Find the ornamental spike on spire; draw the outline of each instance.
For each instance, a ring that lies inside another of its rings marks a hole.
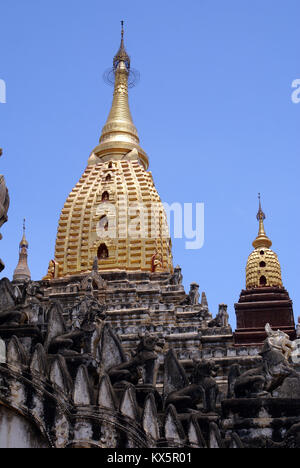
[[[23,235],[22,239],[20,243],[20,248],[24,247],[28,248],[29,246],[29,245],[26,239],[26,220],[24,217],[23,222]]]
[[[264,221],[266,218],[266,216],[262,209],[261,200],[261,195],[259,192],[258,196],[259,202],[259,209],[257,215],[257,219],[259,222],[259,230],[258,235],[254,242],[253,243],[254,248],[256,249],[266,247],[264,248],[269,248],[272,246],[272,242],[268,237],[266,234],[264,226]]]
[[[257,216],[257,220],[260,221],[261,219],[264,220],[266,219],[266,217],[262,209],[261,202],[261,195],[259,192],[258,196],[259,202],[259,210]]]
[[[140,160],[147,170],[149,163],[147,155],[140,146],[140,142],[137,130],[133,122],[129,105],[129,96],[128,89],[134,85],[135,79],[138,74],[131,67],[131,61],[124,44],[124,20],[121,23],[121,40],[120,47],[113,60],[113,68],[106,72],[105,76],[105,80],[114,86],[113,100],[110,112],[105,125],[104,125],[98,146],[93,151],[89,160],[89,165],[93,165],[108,160],[118,160],[135,159]]]
[[[23,282],[31,279],[31,274],[28,265],[27,261],[28,255],[28,249],[29,245],[26,238],[26,229],[25,218],[23,221],[23,236],[21,241],[19,245],[19,261],[13,275],[13,280],[17,282]]]
[[[114,58],[113,63],[113,67],[116,72],[116,68],[117,69],[120,62],[124,62],[129,73],[130,67],[130,58],[126,51],[124,43],[124,21],[121,21],[121,42],[120,47],[117,53]]]

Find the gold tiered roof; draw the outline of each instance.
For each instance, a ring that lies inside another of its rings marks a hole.
[[[266,217],[262,209],[260,195],[259,196],[259,210],[257,215],[257,219],[259,222],[259,230],[258,235],[254,241],[252,246],[256,249],[249,256],[246,269],[246,288],[249,289],[260,287],[283,287],[281,271],[281,267],[276,253],[271,250],[272,242],[266,234],[264,226],[264,221]]]
[[[99,270],[119,270],[169,272],[173,271],[171,245],[165,212],[162,203],[154,185],[151,172],[147,172],[148,164],[148,157],[139,144],[138,134],[130,113],[128,98],[128,79],[130,71],[130,60],[124,46],[124,32],[122,27],[121,46],[113,61],[113,72],[115,77],[113,101],[111,110],[100,139],[100,143],[91,154],[87,167],[78,183],[69,195],[60,216],[55,251],[55,258],[50,263],[46,279],[58,278],[87,272],[92,270],[94,259],[98,256]],[[147,214],[142,218],[147,226],[136,225],[137,236],[128,235],[128,226],[134,224],[136,215],[142,210]],[[127,203],[132,207],[127,212]],[[113,230],[117,234],[111,236]]]

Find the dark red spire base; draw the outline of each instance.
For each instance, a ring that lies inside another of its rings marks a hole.
[[[267,336],[265,332],[265,326],[268,322],[274,330],[279,329],[289,335],[293,341],[296,337],[296,333],[293,312],[293,304],[287,291],[283,288],[263,287],[265,288],[258,288],[241,291],[239,302],[235,306],[237,321],[237,328],[234,334],[234,338],[236,346],[244,346],[259,345],[263,343]]]

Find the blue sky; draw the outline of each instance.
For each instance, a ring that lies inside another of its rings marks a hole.
[[[215,315],[219,303],[228,303],[232,324],[235,325],[234,305],[245,282],[245,265],[257,232],[257,193],[262,192],[264,210],[267,214],[266,229],[281,262],[285,287],[289,290],[297,318],[300,304],[299,197],[300,105],[291,103],[292,81],[300,79],[299,40],[300,0],[172,0],[144,2],[133,0],[123,1],[79,0],[2,0],[0,6],[0,76],[7,84],[7,104],[0,104],[0,144],[5,151],[0,163],[0,172],[5,175],[11,198],[8,223],[3,226],[0,253],[7,266],[3,274],[11,278],[18,259],[18,244],[21,238],[23,217],[27,218],[30,253],[29,265],[34,279],[39,279],[45,274],[49,260],[53,258],[56,232],[60,211],[67,196],[84,171],[90,152],[96,145],[110,108],[113,90],[103,83],[102,74],[110,65],[119,45],[120,19],[126,21],[126,45],[134,67],[141,72],[141,82],[130,94],[132,114],[140,135],[142,147],[147,151],[156,186],[165,202],[205,202],[205,246],[199,251],[185,250],[185,240],[173,240],[174,263],[182,266],[186,288],[195,280],[206,292],[211,310]]]

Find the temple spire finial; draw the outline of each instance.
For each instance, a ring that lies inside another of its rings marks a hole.
[[[122,19],[121,24],[121,40],[120,47],[117,53],[114,58],[113,62],[113,66],[115,73],[118,68],[119,68],[120,64],[125,64],[128,73],[129,73],[130,67],[130,58],[126,51],[124,43],[124,22]]]
[[[259,192],[258,196],[259,202],[259,209],[257,215],[257,219],[259,222],[259,230],[258,235],[254,242],[253,243],[254,248],[261,248],[266,247],[264,248],[269,248],[272,246],[272,242],[268,237],[266,234],[264,226],[264,221],[266,218],[266,216],[262,209],[261,199],[261,195]]]
[[[29,245],[26,238],[26,220],[24,217],[23,222],[23,235],[22,239],[20,243],[20,248],[25,247],[26,247],[27,250],[29,246]]]
[[[87,164],[92,165],[97,164],[101,159],[106,160],[123,160],[127,158],[134,158],[141,161],[145,168],[148,169],[149,163],[147,155],[141,147],[137,129],[135,126],[130,112],[128,91],[133,85],[135,81],[135,77],[139,74],[131,68],[131,61],[124,44],[124,22],[122,19],[121,24],[121,43],[118,51],[113,59],[113,68],[109,70],[107,81],[114,85],[113,100],[109,114],[106,123],[103,128],[98,146],[94,149]]]
[[[26,221],[24,217],[23,222],[23,236],[21,241],[19,245],[19,261],[17,266],[14,272],[13,279],[14,281],[21,282],[32,279],[31,278],[31,274],[28,265],[27,261],[28,255],[28,249],[29,245],[26,238]]]
[[[261,195],[259,192],[258,196],[259,202],[259,210],[257,215],[257,219],[258,221],[262,219],[263,220],[267,219],[266,218],[265,214],[262,209],[261,200]]]

